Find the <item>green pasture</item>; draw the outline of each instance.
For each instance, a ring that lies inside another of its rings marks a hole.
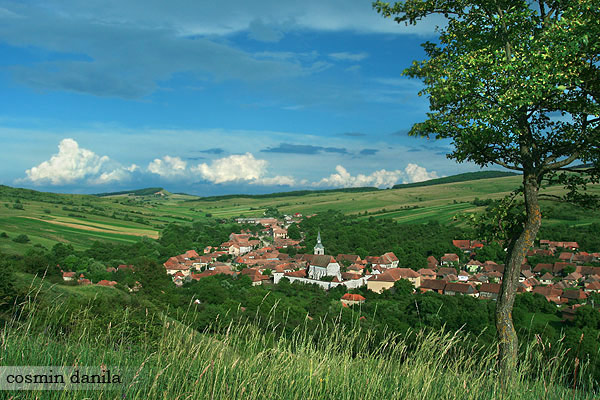
[[[85,248],[94,240],[130,242],[139,240],[141,235],[156,236],[164,226],[170,223],[188,223],[209,218],[225,219],[243,216],[261,216],[268,207],[275,207],[282,213],[300,213],[307,215],[323,212],[331,209],[362,218],[391,218],[400,223],[421,223],[437,221],[443,224],[464,225],[469,214],[481,212],[484,208],[472,204],[474,199],[500,199],[518,187],[520,183],[520,175],[426,186],[359,192],[321,192],[301,195],[252,198],[248,197],[233,197],[204,199],[200,197],[164,192],[165,196],[120,195],[101,197],[85,195],[55,194],[0,186],[0,232],[6,232],[11,238],[0,240],[0,250],[7,252],[20,252],[32,245],[39,244],[48,247],[58,242],[72,243],[76,248]],[[543,210],[547,224],[566,223],[573,227],[600,221],[600,213],[583,210],[570,206],[556,206],[550,201],[543,201]],[[20,234],[27,234],[31,240],[29,244],[19,244],[10,240]],[[558,195],[565,190],[557,186],[544,189],[543,194]],[[598,185],[589,189],[597,194],[600,190]],[[58,225],[48,221],[58,222],[72,226]],[[18,200],[21,206],[14,206]]]

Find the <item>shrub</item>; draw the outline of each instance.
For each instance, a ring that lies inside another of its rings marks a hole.
[[[14,242],[19,243],[28,243],[30,240],[26,234],[21,234],[19,235],[13,239]]]

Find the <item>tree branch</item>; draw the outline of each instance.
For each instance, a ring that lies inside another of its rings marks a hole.
[[[579,151],[576,151],[567,158],[563,160],[554,162],[552,163],[547,163],[548,160],[545,161],[542,166],[542,170],[544,171],[555,170],[566,166],[570,164],[574,161],[579,157]],[[551,159],[553,158],[548,158]]]
[[[505,168],[518,171],[523,171],[523,169],[514,165],[511,165],[503,161],[499,160],[494,160],[492,162]]]

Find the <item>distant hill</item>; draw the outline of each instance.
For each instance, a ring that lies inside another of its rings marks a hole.
[[[115,196],[122,195],[133,195],[140,196],[153,195],[157,193],[163,193],[164,196],[170,194],[164,188],[156,187],[154,188],[146,188],[134,190],[130,190],[114,192],[110,192],[104,193],[94,194],[94,196],[101,197]]]
[[[202,197],[198,200],[207,201],[217,201],[237,198],[258,199],[263,199],[285,197],[291,197],[315,194],[342,193],[358,193],[378,191],[381,189],[374,187],[356,187],[352,188],[345,188],[321,190],[303,190],[284,192],[279,192],[267,194],[259,194],[255,195],[245,194],[238,194]]]
[[[517,173],[501,171],[480,171],[476,172],[472,172],[459,174],[441,178],[428,180],[427,181],[394,185],[392,189],[399,189],[419,187],[430,186],[442,184],[461,182],[485,179],[505,177],[519,175]]]

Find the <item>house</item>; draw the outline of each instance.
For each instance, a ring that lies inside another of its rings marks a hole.
[[[421,276],[415,271],[408,268],[392,268],[384,271],[383,273],[371,276],[367,281],[367,287],[368,289],[377,293],[381,293],[385,290],[389,289],[394,286],[395,282],[401,279],[405,279],[411,282],[416,289],[421,285]]]
[[[535,276],[534,275],[529,269],[524,270],[520,271],[519,282],[522,282]]]
[[[577,284],[583,277],[581,274],[576,271],[567,275],[564,279],[566,282],[573,286]]]
[[[539,263],[534,267],[533,272],[540,274],[545,271],[548,272],[552,272],[553,270],[553,264],[545,263]]]
[[[100,280],[97,284],[97,285],[109,287],[113,287],[118,284],[117,283],[116,281]]]
[[[347,293],[342,296],[341,300],[342,304],[344,304],[348,306],[351,306],[356,304],[360,304],[364,303],[366,299],[362,296],[358,294],[353,294]]]
[[[441,259],[441,265],[449,266],[450,265],[454,265],[458,264],[459,260],[459,256],[453,253],[446,253]]]
[[[479,271],[482,267],[483,264],[480,261],[476,260],[470,260],[466,265],[466,270],[471,273],[475,273]]]
[[[417,273],[421,276],[422,280],[425,279],[430,279],[435,280],[437,276],[436,272],[431,269],[427,269],[423,268],[417,271]]]
[[[563,262],[570,262],[573,260],[574,254],[570,252],[561,252],[559,256],[559,259]]]
[[[575,302],[587,300],[588,294],[582,290],[578,289],[568,289],[563,291],[561,298],[567,299],[570,302]]]
[[[437,272],[437,276],[443,278],[447,277],[449,275],[456,275],[456,270],[455,268],[445,267],[441,267]]]
[[[134,271],[134,266],[132,265],[119,265],[117,268],[118,271]]]
[[[452,240],[452,244],[459,249],[464,252],[470,252],[471,248],[471,245],[470,240]]]
[[[585,292],[589,292],[600,293],[600,283],[599,281],[596,281],[586,284],[585,288]]]
[[[272,226],[270,230],[271,236],[275,239],[279,238],[280,239],[285,239],[289,236],[288,235],[287,229],[282,228],[278,226]]]
[[[444,295],[453,295],[460,294],[473,297],[477,297],[477,292],[474,287],[470,284],[466,283],[451,282],[447,283],[444,289]]]
[[[382,262],[386,264],[384,265],[389,265],[388,268],[397,268],[398,266],[399,261],[395,254],[392,252],[388,252],[381,256],[381,258]]]
[[[553,275],[548,272],[545,273],[545,274],[540,277],[540,282],[544,285],[548,285],[552,284],[554,277]]]
[[[258,269],[250,268],[246,268],[241,271],[241,275],[245,275],[249,276],[252,281],[252,286],[254,286],[261,285],[264,281],[268,281],[270,279],[269,276],[264,275],[257,270]]]
[[[532,293],[541,295],[545,297],[549,302],[553,302],[556,304],[561,304],[562,302],[560,298],[563,292],[561,289],[552,287],[551,286],[547,287],[538,286],[533,288]]]
[[[434,269],[438,267],[439,263],[437,259],[433,256],[428,256],[427,259],[427,264],[428,268]]]
[[[553,270],[551,271],[555,274],[556,274],[560,273],[565,267],[569,266],[575,267],[575,264],[563,262],[555,262],[553,266]]]
[[[421,285],[419,288],[423,294],[424,293],[430,291],[436,292],[437,293],[442,294],[444,293],[444,289],[447,283],[447,282],[443,280],[431,279],[424,279],[421,281]]]
[[[495,300],[497,299],[500,292],[501,286],[501,284],[495,283],[483,283],[479,288],[479,297],[485,299],[490,299]]]
[[[467,272],[463,271],[460,271],[457,278],[459,282],[466,282],[469,280],[470,276]]]
[[[88,279],[84,278],[80,278],[78,281],[78,284],[83,286],[92,284],[92,282]]]
[[[62,274],[62,277],[64,281],[70,281],[74,280],[76,276],[76,272],[65,272],[63,270]]]
[[[347,272],[352,274],[361,275],[362,275],[365,267],[361,264],[356,264],[356,263],[347,267]]]
[[[331,276],[336,277],[341,280],[341,274],[340,266],[337,262],[332,256],[328,255],[317,255],[312,257],[311,261],[309,262],[308,273],[309,278],[318,280],[326,276]]]

